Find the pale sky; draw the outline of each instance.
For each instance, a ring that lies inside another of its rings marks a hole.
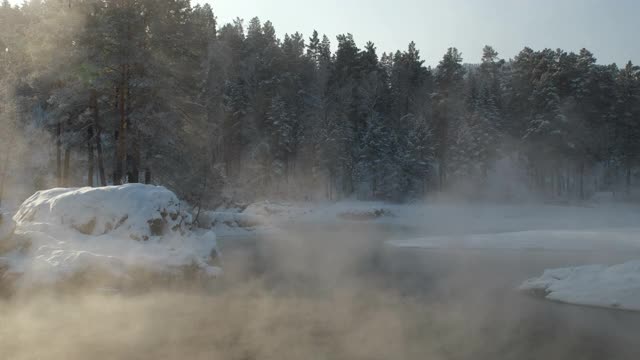
[[[640,33],[640,0],[383,0],[191,0],[195,3],[210,2],[220,24],[228,22],[238,16],[247,22],[256,15],[263,21],[272,20],[280,38],[286,33],[301,32],[308,38],[314,29],[329,36],[334,45],[336,34],[351,32],[360,47],[370,40],[376,44],[380,53],[405,48],[410,41],[414,40],[427,64],[435,66],[448,47],[454,46],[462,51],[465,62],[479,62],[483,45],[488,44],[497,49],[503,58],[512,58],[526,45],[537,50],[547,47],[575,51],[585,47],[592,51],[601,63],[624,63],[629,60],[640,63],[640,45],[637,38]]]
[[[503,58],[511,58],[525,46],[540,49],[547,47],[575,51],[585,47],[592,51],[601,63],[624,63],[629,60],[640,63],[640,46],[638,39],[640,32],[640,0],[459,0],[451,1],[439,0],[211,0],[211,4],[220,24],[239,16],[247,21],[254,16],[273,22],[279,36],[297,31],[302,32],[307,38],[315,28],[321,33],[326,33],[334,43],[336,34],[351,32],[360,46],[370,40],[376,44],[380,52],[406,48],[407,44],[414,40],[427,64],[435,65],[448,47],[455,46],[462,51],[465,62],[478,62],[484,45],[489,44],[498,50]]]

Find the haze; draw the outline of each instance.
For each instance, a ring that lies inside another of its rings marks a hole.
[[[14,8],[0,0],[0,360],[346,359],[513,360],[532,359],[637,360],[640,349],[640,70],[640,47],[630,38],[640,30],[634,19],[640,7],[633,1],[470,1],[239,1],[213,0],[210,8],[188,0],[29,0]]]

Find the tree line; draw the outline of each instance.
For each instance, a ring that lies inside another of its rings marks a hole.
[[[426,65],[413,41],[405,50],[380,54],[372,41],[360,48],[350,33],[331,39],[314,31],[308,38],[297,32],[278,39],[273,23],[255,18],[246,23],[241,19],[219,26],[210,5],[192,5],[186,0],[31,0],[16,8],[4,1],[0,8],[0,122],[4,135],[0,135],[0,190],[20,170],[28,169],[32,187],[122,184],[126,182],[151,182],[166,185],[191,201],[216,202],[222,195],[249,198],[268,196],[317,199],[337,199],[353,196],[364,199],[403,200],[423,197],[434,192],[464,192],[471,196],[484,197],[500,178],[508,179],[497,192],[509,197],[509,181],[516,181],[532,192],[552,198],[584,199],[597,191],[616,190],[631,192],[640,156],[640,68],[629,62],[623,66],[598,64],[592,52],[525,48],[512,59],[501,59],[497,51],[486,45],[479,58],[465,63],[457,48],[449,48],[434,69]]]

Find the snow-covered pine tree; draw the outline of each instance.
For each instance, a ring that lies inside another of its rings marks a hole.
[[[462,95],[465,70],[462,64],[462,54],[455,48],[449,48],[438,65],[435,71],[435,80],[436,90],[433,96],[434,106],[434,131],[436,144],[436,156],[438,163],[439,186],[442,190],[447,184],[447,179],[451,146],[451,138],[456,132],[456,127],[460,121],[463,109],[462,102]]]

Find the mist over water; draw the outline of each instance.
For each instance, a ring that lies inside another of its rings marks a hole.
[[[640,255],[611,248],[601,252],[392,248],[384,242],[430,235],[454,236],[535,230],[623,228],[637,225],[637,210],[614,202],[637,199],[640,128],[633,119],[640,118],[640,69],[632,64],[603,65],[586,49],[574,52],[526,47],[511,60],[489,45],[466,57],[450,47],[441,59],[425,58],[418,44],[410,43],[399,52],[381,53],[372,42],[359,49],[360,40],[347,33],[334,39],[315,33],[277,38],[274,23],[260,18],[217,25],[215,7],[197,6],[181,0],[33,1],[18,8],[0,7],[0,210],[8,217],[35,191],[56,187],[98,186],[146,180],[173,190],[190,210],[234,210],[262,199],[304,200],[310,208],[314,201],[367,200],[415,203],[396,206],[399,224],[335,221],[288,224],[271,233],[219,238],[223,275],[209,283],[171,283],[151,278],[126,289],[106,287],[93,280],[30,291],[13,291],[0,279],[0,360],[205,359],[434,359],[546,359],[636,359],[640,353],[640,314],[557,304],[516,292],[518,285],[546,269],[591,264],[621,264]],[[612,207],[591,211],[601,195]],[[543,202],[576,206],[542,208]]]
[[[558,305],[527,297],[513,291],[513,285],[541,269],[568,261],[567,255],[527,254],[421,252],[388,249],[381,242],[395,235],[406,236],[402,231],[386,226],[364,225],[342,225],[329,228],[320,226],[296,226],[273,236],[241,239],[221,239],[225,274],[207,287],[165,287],[161,284],[150,284],[147,290],[130,293],[111,293],[103,289],[67,289],[63,292],[16,295],[0,302],[0,357],[10,359],[179,359],[481,359],[603,359],[632,359],[639,349],[635,341],[640,317],[636,314]],[[573,263],[594,261],[589,255],[570,256]]]

